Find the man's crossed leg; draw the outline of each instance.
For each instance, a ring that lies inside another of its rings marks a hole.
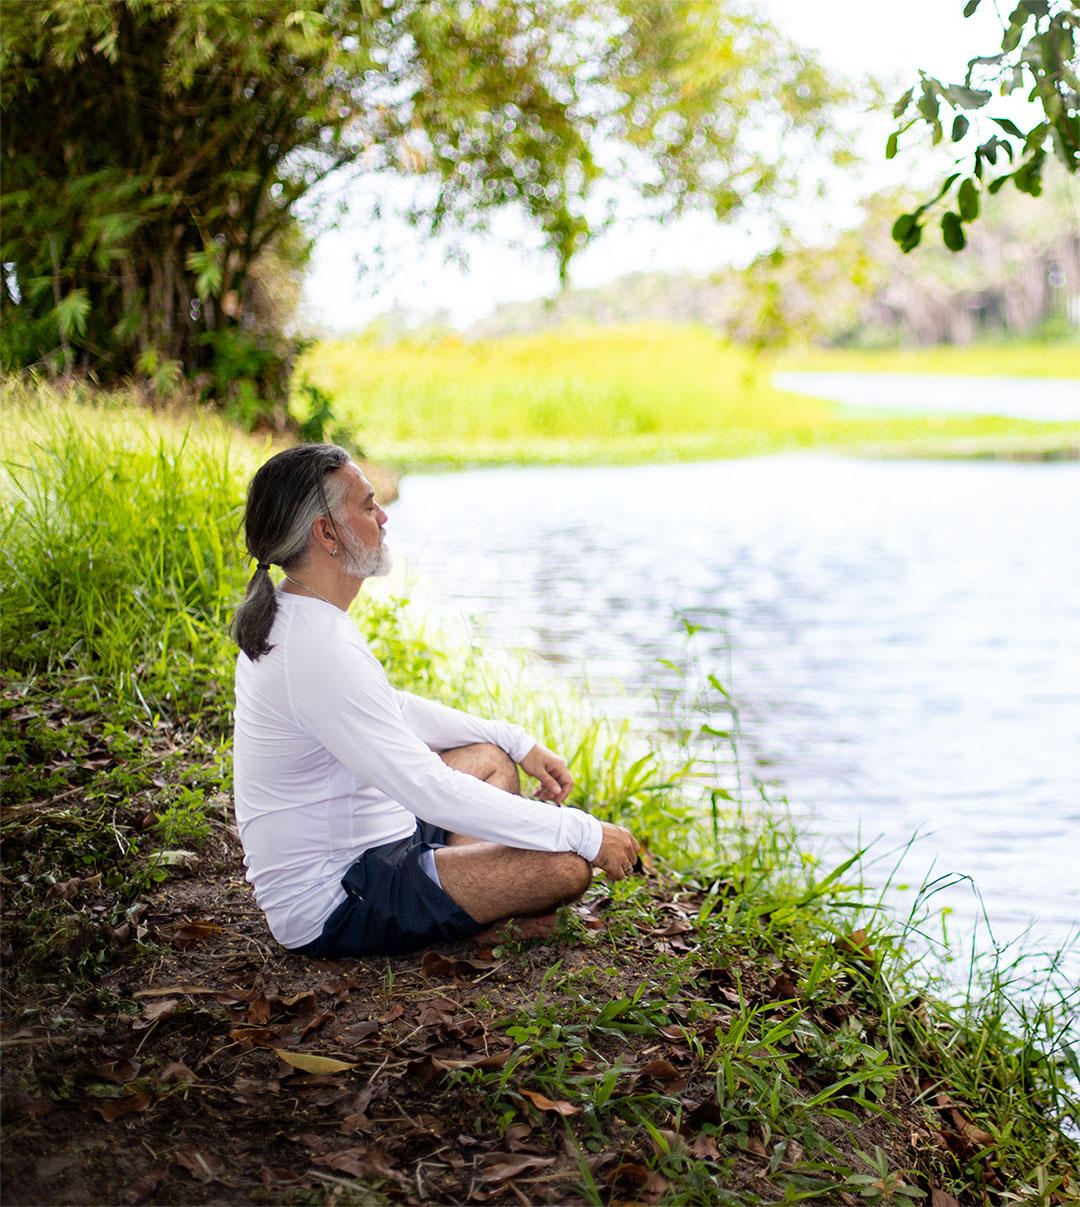
[[[591,882],[591,867],[584,858],[571,852],[546,852],[513,848],[457,834],[450,834],[447,846],[435,851],[435,863],[444,891],[477,922],[488,923],[513,915],[545,912],[580,896]],[[447,765],[516,795],[519,791],[518,767],[499,747],[484,743],[448,750],[440,756]],[[622,827],[603,822],[604,839],[594,862],[616,879],[629,873],[636,859],[638,845],[632,834]]]

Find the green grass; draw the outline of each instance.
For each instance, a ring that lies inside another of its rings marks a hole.
[[[331,396],[338,424],[354,435],[370,457],[407,466],[456,464],[623,462],[745,456],[806,449],[972,455],[995,451],[1074,448],[1080,441],[1080,425],[980,416],[917,418],[872,414],[777,390],[768,383],[775,368],[899,369],[909,372],[959,372],[1062,373],[1077,372],[1076,357],[1063,347],[932,350],[909,359],[902,353],[809,353],[776,361],[726,343],[702,327],[644,324],[624,327],[575,329],[470,342],[457,336],[384,345],[369,335],[319,344],[305,354],[299,373]],[[305,406],[298,397],[294,405],[300,419]]]
[[[1071,343],[970,345],[870,350],[839,348],[794,349],[777,357],[776,367],[778,371],[876,372],[955,375],[1052,378],[1080,378],[1080,336]]]
[[[454,653],[426,635],[401,600],[366,600],[355,615],[396,682],[484,714],[512,716],[572,760],[575,801],[646,836],[661,876],[607,885],[603,930],[591,930],[572,912],[563,913],[564,937],[583,958],[573,967],[553,966],[541,995],[498,1021],[516,1054],[503,1068],[455,1073],[479,1133],[500,1134],[523,1112],[522,1087],[577,1106],[565,1141],[580,1154],[580,1196],[607,1204],[613,1191],[589,1164],[601,1148],[632,1152],[664,1204],[713,1203],[751,1144],[762,1148],[772,1195],[787,1202],[849,1193],[867,1202],[915,1202],[927,1180],[992,1204],[1059,1201],[1078,1152],[1061,1128],[1080,1124],[1066,1074],[1079,1071],[1064,1038],[1077,996],[1056,973],[1043,978],[1042,995],[1017,994],[1028,963],[975,967],[965,994],[931,982],[910,935],[919,918],[897,919],[863,883],[858,857],[836,867],[821,863],[758,785],[718,789],[715,768],[737,757],[737,737],[713,737],[717,747],[651,746],[566,694],[538,693],[519,668],[499,671],[472,652]],[[1,509],[4,537],[2,654],[6,929],[17,958],[4,960],[8,978],[30,978],[45,1005],[91,994],[114,962],[144,954],[130,935],[142,899],[164,875],[163,850],[199,845],[213,816],[224,816],[230,788],[228,735],[233,653],[223,627],[248,573],[235,533],[245,481],[268,447],[209,422],[177,421],[134,409],[124,398],[28,389],[7,391]],[[942,1125],[935,1095],[955,1099],[978,1139],[921,1157],[915,1146],[893,1156],[860,1139],[901,1090],[927,1129]],[[643,1062],[660,1038],[684,1047],[708,1100],[692,1110],[660,1080],[627,1084],[617,1054],[633,1046]],[[691,951],[640,944],[674,918],[686,917]],[[691,1153],[679,1127],[693,1112],[716,1157]],[[72,897],[74,879],[97,885],[93,912]],[[724,1190],[724,1203],[759,1203],[758,1189]],[[694,630],[687,626],[688,649],[670,652],[677,665],[692,665]],[[511,937],[503,955],[527,958]]]

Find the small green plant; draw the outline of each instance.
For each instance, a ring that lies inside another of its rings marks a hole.
[[[211,832],[211,823],[206,813],[207,805],[204,792],[200,789],[185,788],[181,788],[175,800],[162,810],[154,827],[155,833],[163,849],[190,847],[198,848],[204,845]]]
[[[925,1198],[925,1192],[904,1180],[908,1175],[901,1172],[891,1171],[888,1156],[880,1147],[876,1147],[872,1156],[860,1151],[858,1155],[874,1171],[869,1174],[851,1174],[845,1179],[844,1186],[862,1196],[871,1207],[887,1203],[893,1207],[917,1207],[917,1200]]]

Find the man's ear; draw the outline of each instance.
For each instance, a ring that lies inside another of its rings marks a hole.
[[[331,553],[337,549],[338,543],[336,533],[330,520],[325,516],[319,515],[312,523],[312,537],[316,546],[323,548],[326,552]]]

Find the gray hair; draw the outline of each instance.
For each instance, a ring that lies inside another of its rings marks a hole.
[[[336,445],[302,444],[278,453],[257,470],[249,487],[244,519],[245,542],[257,566],[248,584],[246,596],[234,615],[231,633],[244,653],[254,660],[273,649],[267,640],[277,609],[276,592],[268,570],[273,563],[287,569],[302,561],[308,552],[313,522],[323,515],[334,525],[332,511],[342,504],[349,488],[346,481],[330,476],[349,462],[348,452]]]

